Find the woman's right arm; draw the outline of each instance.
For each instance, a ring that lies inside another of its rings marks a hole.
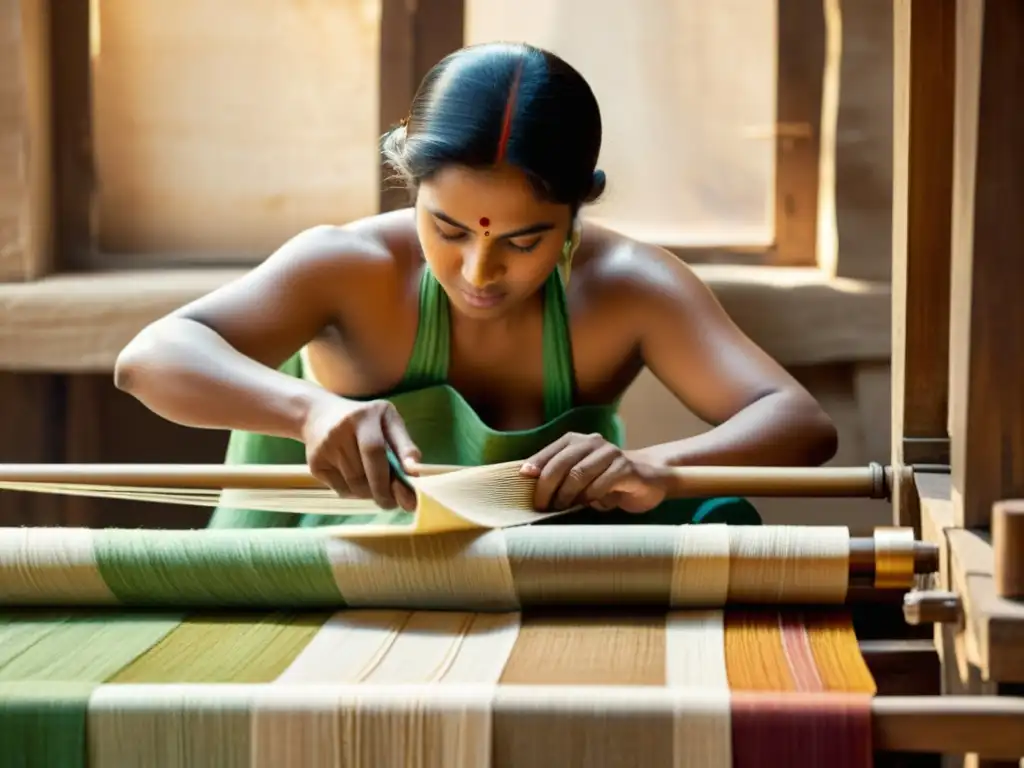
[[[300,440],[307,412],[324,393],[320,388],[275,370],[333,319],[338,293],[345,290],[337,281],[358,276],[359,264],[346,263],[345,245],[350,236],[329,228],[313,228],[293,238],[247,274],[147,326],[121,352],[115,365],[115,384],[162,417],[185,426],[216,429],[238,429]]]
[[[365,306],[393,272],[393,262],[385,250],[334,227],[318,227],[296,236],[247,274],[144,328],[122,351],[115,366],[115,385],[167,420],[190,427],[247,431],[304,441],[312,472],[341,494],[375,499],[384,508],[411,503],[407,489],[397,488],[385,459],[388,445],[401,457],[416,459],[419,454],[395,410],[387,403],[356,403],[330,393],[316,385],[279,372],[278,367],[337,317],[340,296],[350,295],[352,303]]]

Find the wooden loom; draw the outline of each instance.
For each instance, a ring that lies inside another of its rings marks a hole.
[[[693,493],[892,498],[898,528],[916,538],[879,531],[874,538],[849,540],[850,603],[862,654],[879,688],[872,705],[877,763],[898,764],[903,753],[969,754],[976,765],[1016,765],[1024,749],[1024,603],[1024,501],[1024,447],[1024,306],[1018,296],[1024,281],[1024,99],[1019,84],[1024,81],[1024,12],[1016,1],[898,0],[895,4],[897,74],[896,99],[893,296],[893,448],[890,466],[809,470],[693,469],[686,484]],[[12,482],[219,488],[254,485],[311,487],[302,468],[229,470],[223,467],[21,467],[4,467],[0,479]],[[673,554],[659,551],[632,559],[617,598],[634,604],[662,602],[649,585]],[[570,599],[592,607],[609,596],[600,582],[616,562],[613,540],[589,555],[595,563]],[[624,714],[626,703],[608,700],[605,725]],[[672,704],[652,695],[647,711],[652,720]],[[908,626],[882,626],[896,607]],[[541,599],[543,579],[531,595],[518,592],[521,604]],[[544,715],[556,719],[566,715],[554,705]],[[560,572],[548,570],[543,578],[556,580]],[[7,554],[0,546],[0,574]]]

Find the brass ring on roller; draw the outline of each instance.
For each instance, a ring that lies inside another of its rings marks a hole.
[[[871,493],[870,497],[874,499],[884,499],[888,497],[888,490],[886,481],[885,468],[879,462],[870,462],[869,467],[871,474]]]
[[[915,581],[915,543],[913,529],[898,527],[881,527],[875,529],[873,535],[875,550],[875,571],[874,584],[875,588],[912,588]]]

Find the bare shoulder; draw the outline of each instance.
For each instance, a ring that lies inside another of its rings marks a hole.
[[[408,267],[401,251],[394,248],[387,227],[371,220],[362,220],[346,225],[318,225],[300,232],[277,249],[255,272],[264,267],[273,272],[295,273],[299,276],[307,276],[315,281],[335,277],[373,279],[383,279],[396,276]]]
[[[586,249],[578,269],[574,268],[573,279],[579,274],[579,287],[588,299],[646,315],[670,310],[678,312],[713,297],[709,289],[690,267],[671,253],[661,247],[639,241],[607,228],[592,227],[589,242],[584,238]]]
[[[288,303],[296,302],[330,304],[342,296],[347,302],[354,296],[379,293],[400,287],[414,265],[402,249],[394,247],[395,227],[370,219],[347,225],[318,225],[305,229],[287,240],[259,264],[234,281],[182,309],[182,314],[191,314],[237,301],[259,299]]]

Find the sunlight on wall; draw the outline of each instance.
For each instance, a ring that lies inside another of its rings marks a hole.
[[[588,213],[632,234],[666,244],[762,244],[773,240],[774,205],[776,0],[515,0],[467,0],[466,43],[500,40],[525,41],[554,51],[575,66],[589,80],[601,104],[605,134],[601,165],[609,177],[606,198]]]

